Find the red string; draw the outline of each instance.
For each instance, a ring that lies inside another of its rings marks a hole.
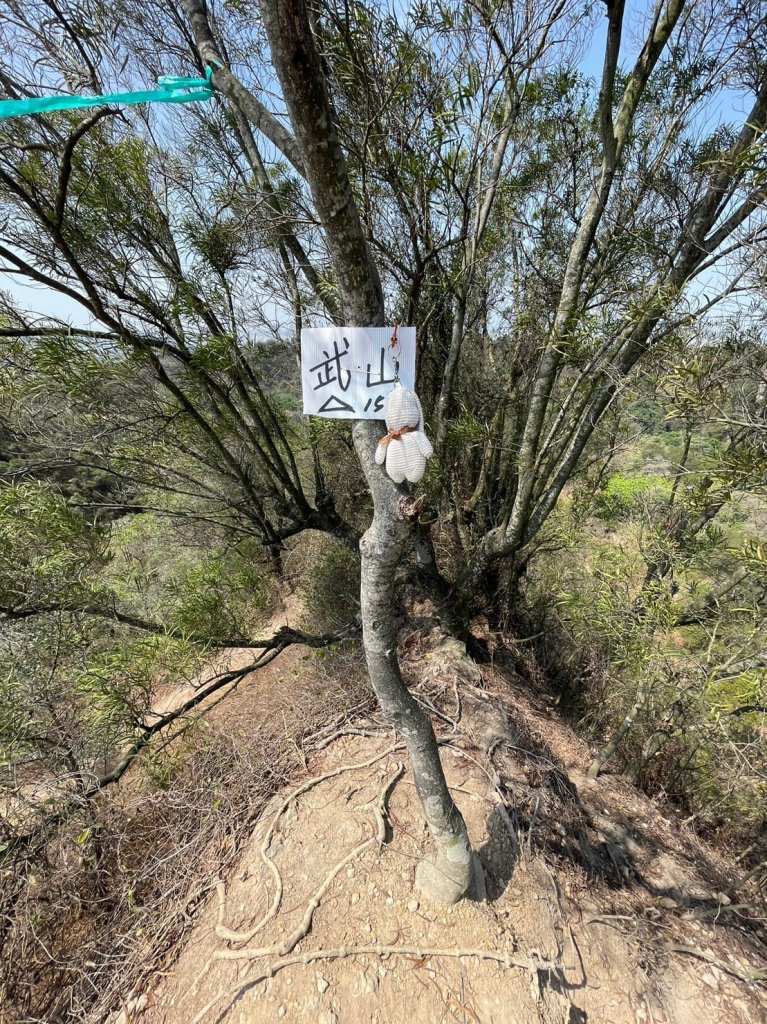
[[[386,446],[393,440],[401,440],[402,435],[417,431],[418,427],[413,427],[405,426],[396,430],[389,430],[385,436],[379,440],[378,445]]]

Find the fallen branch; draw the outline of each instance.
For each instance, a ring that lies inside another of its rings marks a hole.
[[[84,603],[66,602],[53,602],[45,604],[20,607],[0,606],[0,620],[20,621],[40,615],[61,612],[69,614],[80,614],[109,619],[129,627],[154,634],[173,636],[178,632],[170,626],[121,612],[116,608]],[[216,641],[216,647],[270,650],[276,647],[284,648],[286,641],[314,648],[320,648],[360,632],[360,625],[355,621],[332,633],[318,635],[308,634],[288,626],[281,627],[274,636],[263,639],[256,639],[240,636],[225,638]],[[202,635],[186,633],[185,638],[201,644],[211,645],[211,637]]]
[[[701,624],[716,614],[721,599],[726,596],[748,577],[750,571],[742,566],[722,587],[706,596],[703,601],[693,605],[680,612],[675,621],[674,625],[678,627],[692,625]]]
[[[742,661],[733,665],[728,664],[713,673],[712,680],[719,682],[735,678],[748,672],[753,672],[767,668],[767,655],[759,655]]]
[[[738,717],[747,714],[755,713],[762,714],[767,714],[767,705],[757,704],[751,704],[749,705],[745,705],[725,713],[730,717]]]

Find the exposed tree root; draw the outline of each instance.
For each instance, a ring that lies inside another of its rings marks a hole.
[[[554,971],[558,965],[548,961],[522,960],[513,959],[511,955],[492,950],[453,947],[449,948],[418,946],[390,946],[373,944],[313,950],[293,956],[285,956],[264,966],[257,975],[217,994],[194,1018],[190,1024],[199,1024],[218,1001],[230,997],[230,1006],[217,1017],[215,1024],[222,1022],[232,1004],[261,982],[267,980],[285,968],[297,965],[306,965],[317,961],[339,959],[357,955],[388,956],[403,956],[421,959],[432,957],[451,958],[472,958],[495,962],[509,969],[516,968],[527,972],[536,980],[539,971]]]
[[[354,764],[346,764],[320,776],[311,778],[283,800],[273,817],[262,842],[260,852],[262,861],[272,874],[275,882],[275,892],[269,909],[259,922],[246,932],[240,932],[229,929],[222,923],[225,907],[225,891],[223,881],[219,880],[216,887],[219,900],[218,919],[215,931],[218,936],[230,942],[243,943],[250,941],[276,916],[282,899],[283,885],[281,874],[267,853],[278,821],[293,801],[321,783],[349,771],[367,768],[403,747],[400,743],[395,745],[365,762]],[[337,866],[319,892],[319,899],[340,868],[374,841],[369,839],[354,851]],[[379,816],[379,835],[382,822],[383,807],[382,802],[390,787],[403,772],[401,765],[394,778],[387,784],[381,799],[381,809],[375,811]],[[225,955],[233,951],[219,951],[212,959],[229,958]]]
[[[317,741],[312,743],[311,752],[314,753],[325,748],[338,739],[347,736],[359,736],[367,738],[372,738],[380,736],[387,731],[392,731],[389,727],[381,726],[377,728],[369,728],[365,729],[352,726],[347,728],[342,728],[323,738]]]
[[[658,948],[670,952],[690,956],[708,963],[742,982],[749,984],[767,982],[767,970],[748,970],[740,964],[730,964],[718,959],[711,953],[698,947],[679,943],[663,942],[654,944]]]
[[[310,930],[314,914],[325,894],[342,869],[351,861],[362,855],[369,848],[377,844],[380,849],[385,841],[385,806],[391,789],[404,772],[404,765],[398,764],[394,773],[386,782],[376,805],[370,805],[376,819],[376,833],[365,840],[334,865],[308,903],[302,919],[293,932],[279,943],[254,949],[218,950],[206,963],[192,985],[194,989],[215,961],[229,959],[254,959],[270,956],[287,957]],[[225,896],[222,883],[218,884],[219,904],[217,934],[232,941],[246,941],[257,933],[277,914],[282,894],[282,880],[278,870],[266,852],[277,821],[292,800],[318,783],[353,769],[368,767],[397,749],[397,744],[363,764],[345,765],[308,782],[284,801],[274,816],[261,847],[261,856],[274,875],[277,885],[275,896],[267,913],[255,927],[246,933],[234,932],[222,926]],[[193,1024],[197,1024],[219,1000],[228,993],[222,992],[206,1005],[194,1019]]]
[[[385,805],[392,787],[405,771],[400,764],[394,774],[387,782],[373,811],[377,824],[376,834],[365,840],[333,866],[310,900],[301,921],[289,936],[280,942],[264,947],[220,950],[207,961],[194,983],[195,987],[216,960],[253,960],[272,957],[276,958],[259,969],[258,975],[219,992],[197,1013],[190,1024],[200,1024],[221,999],[230,999],[229,1007],[216,1018],[221,1022],[233,1004],[250,989],[289,966],[307,964],[321,960],[339,959],[357,955],[426,957],[473,958],[492,961],[507,967],[526,971],[536,978],[538,970],[553,970],[556,966],[548,961],[529,959],[515,959],[509,954],[494,950],[416,946],[359,945],[317,950],[291,955],[298,944],[309,933],[314,913],[332,883],[347,864],[374,845],[382,845],[385,838]],[[281,875],[266,853],[278,819],[293,800],[321,782],[353,769],[367,767],[395,751],[396,745],[367,762],[355,765],[345,765],[309,781],[284,800],[274,816],[261,847],[262,858],[275,877],[277,889],[268,912],[254,928],[245,933],[231,931],[222,925],[225,902],[223,883],[218,884],[219,904],[217,934],[231,941],[246,942],[273,919],[278,910],[282,892]]]

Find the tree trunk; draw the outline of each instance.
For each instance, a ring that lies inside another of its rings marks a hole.
[[[484,899],[484,886],[481,868],[473,853],[464,821],[448,790],[432,725],[405,686],[397,658],[397,634],[394,613],[395,573],[412,547],[412,523],[408,519],[406,489],[393,484],[383,469],[375,464],[374,453],[382,428],[377,422],[356,421],[353,432],[356,449],[374,499],[374,517],[361,542],[361,604],[364,648],[371,681],[384,714],[405,741],[412,765],[416,787],[436,849],[435,854],[418,865],[415,883],[425,895],[446,903],[455,903],[465,895]]]
[[[643,709],[650,693],[650,687],[646,679],[641,679],[636,692],[634,702],[608,743],[603,746],[597,754],[591,764],[588,773],[589,778],[594,779],[598,777],[604,765],[616,751],[624,739],[634,726],[637,718]]]
[[[377,442],[386,429],[380,422],[356,421],[353,430],[355,446],[374,500],[374,520],[361,540],[361,603],[364,647],[371,682],[385,715],[405,741],[412,763],[417,791],[437,850],[417,867],[417,886],[426,896],[452,904],[466,895],[483,898],[484,884],[478,861],[471,848],[465,823],[449,793],[432,726],[404,685],[398,662],[394,602],[394,573],[412,547],[412,524],[406,516],[407,490],[394,484],[374,459]],[[383,297],[379,277],[362,231],[307,11],[302,0],[262,0],[261,9],[272,60],[295,134],[295,140],[335,267],[344,318],[348,324],[377,326],[384,323]]]

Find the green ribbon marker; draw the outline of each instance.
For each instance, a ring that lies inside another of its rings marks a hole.
[[[144,91],[110,94],[99,96],[86,96],[68,95],[30,98],[23,100],[0,100],[0,119],[106,105],[132,105],[146,103],[169,103],[182,104],[210,100],[213,95],[212,77],[213,67],[208,66],[205,78],[193,78],[173,76],[163,76],[158,79],[158,89]]]

